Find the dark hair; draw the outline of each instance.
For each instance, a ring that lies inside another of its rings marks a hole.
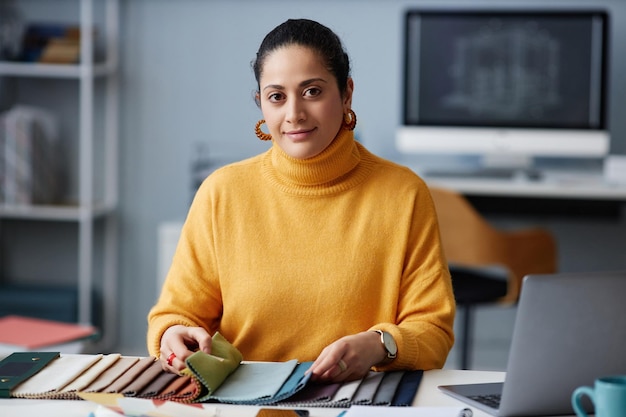
[[[289,19],[275,28],[265,36],[260,46],[255,59],[252,64],[258,88],[260,88],[260,79],[264,62],[268,55],[279,48],[290,45],[299,45],[310,48],[318,54],[323,61],[328,71],[335,76],[341,95],[345,93],[350,72],[349,58],[343,47],[341,40],[334,32],[327,27],[317,22],[306,19]]]

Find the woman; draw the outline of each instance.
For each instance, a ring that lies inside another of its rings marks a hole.
[[[337,382],[362,378],[370,370],[429,369],[442,367],[453,343],[454,300],[447,264],[442,251],[434,207],[425,183],[408,169],[373,155],[353,138],[356,115],[351,108],[354,85],[350,75],[349,60],[337,35],[313,20],[287,20],[264,38],[253,65],[258,87],[256,98],[264,117],[255,127],[258,138],[271,141],[271,148],[261,155],[218,169],[203,182],[194,199],[159,300],[149,313],[148,345],[150,353],[160,358],[165,369],[175,372],[185,367],[184,360],[196,350],[211,352],[211,335],[218,331],[242,352],[244,360],[261,361],[315,361],[309,370],[316,381]]]

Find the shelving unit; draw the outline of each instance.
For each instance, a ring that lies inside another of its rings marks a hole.
[[[111,346],[115,340],[115,330],[107,327],[114,326],[117,321],[117,227],[116,212],[118,201],[118,62],[119,0],[76,0],[80,18],[80,62],[76,64],[37,64],[13,62],[0,62],[0,77],[37,78],[75,80],[78,84],[78,161],[71,161],[77,165],[77,202],[65,205],[14,205],[0,204],[0,221],[61,222],[77,225],[77,259],[75,283],[78,295],[77,322],[85,324],[94,324],[94,280],[97,275],[102,277],[102,303],[99,307],[102,318],[100,346]],[[100,3],[104,22],[103,32],[105,49],[104,62],[94,62],[95,44],[93,33],[95,18],[96,3]],[[95,92],[95,81],[102,81],[105,85],[102,91]],[[102,191],[99,196],[95,191],[95,181],[101,181]],[[95,115],[97,98],[103,100],[103,107]],[[96,238],[101,239],[102,244],[97,246],[99,262],[95,262]],[[100,139],[104,142],[100,145],[103,152],[96,155],[95,146]],[[95,224],[98,220],[103,222],[103,227],[96,230]],[[96,156],[105,160],[96,162]],[[99,163],[103,172],[96,169]],[[102,271],[96,271],[97,263]],[[46,242],[53,246],[57,242]]]

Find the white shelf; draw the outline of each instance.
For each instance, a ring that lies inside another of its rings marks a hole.
[[[113,74],[116,71],[113,62],[103,63],[97,63],[93,65],[77,64],[50,64],[28,63],[0,61],[0,76],[32,77],[51,78],[61,78],[78,79],[84,74],[89,71],[93,71],[93,76],[98,77],[102,77]]]
[[[19,219],[30,220],[53,221],[66,221],[71,222],[86,219],[95,219],[113,213],[115,208],[111,205],[107,205],[102,203],[98,203],[91,207],[81,207],[77,205],[69,205],[65,206],[57,205],[16,205],[0,204],[0,219]]]
[[[67,99],[75,99],[78,104],[77,125],[77,160],[73,161],[76,166],[77,200],[75,204],[60,205],[11,205],[0,203],[0,221],[40,221],[76,223],[78,231],[75,237],[77,243],[76,247],[70,244],[71,250],[77,250],[76,278],[75,283],[78,294],[77,322],[84,324],[93,324],[95,277],[102,277],[101,289],[103,298],[99,311],[103,319],[102,338],[99,344],[104,350],[113,344],[117,319],[117,228],[116,209],[118,197],[118,97],[119,91],[118,66],[119,0],[74,0],[79,12],[81,34],[80,47],[80,64],[47,64],[0,61],[0,77],[13,77],[26,79],[41,78],[75,80],[80,94]],[[104,41],[104,62],[94,62],[94,43],[93,32],[95,16],[101,10],[104,15],[102,32]],[[94,182],[102,181],[103,196],[96,196]],[[105,89],[96,91],[95,79],[105,82]],[[103,97],[104,107],[96,110],[95,101]],[[104,227],[95,228],[95,220],[102,220]],[[17,0],[14,4],[19,7],[28,3]],[[103,166],[103,172],[95,172],[98,166]],[[95,8],[96,1],[105,7]],[[102,164],[96,163],[96,158],[104,160]],[[101,146],[96,147],[96,141],[103,141]]]

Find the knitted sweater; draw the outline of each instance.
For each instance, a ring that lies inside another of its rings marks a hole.
[[[192,203],[172,263],[157,304],[150,310],[147,340],[150,354],[158,356],[161,335],[171,325],[203,326],[212,334],[217,330],[242,352],[244,360],[260,361],[314,360],[325,346],[344,336],[372,329],[381,329],[390,332],[398,345],[398,357],[384,369],[429,369],[442,367],[452,346],[455,306],[450,277],[440,240],[435,211],[427,186],[409,169],[375,156],[354,140],[352,132],[342,129],[330,146],[319,155],[305,160],[292,159],[275,144],[265,153],[218,169],[203,182]]]

